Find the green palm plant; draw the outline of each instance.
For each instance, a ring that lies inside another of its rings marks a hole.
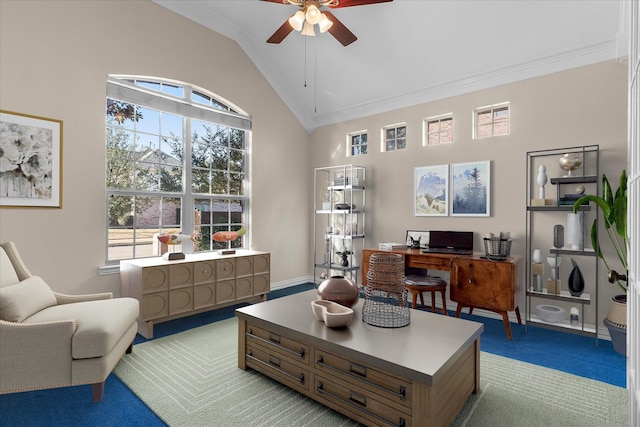
[[[605,229],[625,273],[628,271],[627,254],[628,243],[627,228],[627,177],[626,170],[623,170],[621,174],[618,188],[614,193],[606,175],[603,174],[602,183],[602,196],[592,195],[586,195],[575,201],[572,212],[576,213],[581,205],[587,202],[594,202],[601,210],[603,214]],[[627,293],[626,279],[626,275],[622,275],[613,270],[603,255],[598,237],[597,226],[597,220],[594,220],[591,230],[591,239],[592,245],[598,257],[602,259],[608,272],[608,277],[610,282],[615,283],[621,288],[623,292]]]

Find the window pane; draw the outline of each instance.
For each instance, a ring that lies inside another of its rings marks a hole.
[[[366,134],[362,134],[360,137],[361,145],[367,144],[367,139],[368,135]]]
[[[386,140],[395,139],[395,128],[391,128],[393,129],[387,129],[386,132]]]
[[[167,94],[172,95],[179,98],[183,98],[184,96],[184,92],[183,87],[179,86],[172,85],[164,83],[163,85],[162,83],[162,91]]]
[[[232,174],[234,173],[230,174],[230,194],[233,195],[242,195],[244,194],[243,187],[243,175],[239,174]]]
[[[444,131],[448,131],[453,129],[453,119],[449,118],[451,119],[443,119],[440,123],[441,129],[444,133]]]
[[[406,148],[406,139],[404,138],[399,138],[397,141],[397,149],[402,149]]]
[[[192,191],[196,193],[200,193],[207,194],[211,192],[210,183],[210,171],[206,169],[201,169],[193,169],[192,174]]]
[[[161,117],[162,135],[167,136],[171,136],[181,138],[183,133],[183,122],[182,117],[176,115],[162,112]]]
[[[143,107],[139,107],[142,117],[136,124],[136,130],[139,132],[143,132],[150,133],[155,135],[159,135],[160,131],[160,112],[156,110],[152,110],[148,108]]]
[[[245,158],[244,151],[234,150],[230,150],[229,155],[230,153],[230,157],[229,170],[232,172],[244,172],[245,162]]]
[[[205,105],[211,105],[211,99],[210,97],[200,93],[196,91],[193,91],[191,97],[192,101]]]
[[[439,134],[437,133],[433,134],[428,135],[428,145],[437,145],[439,142]]]
[[[245,132],[241,130],[237,129],[230,129],[231,130],[230,143],[231,144],[229,144],[231,148],[240,149],[244,149],[245,147]]]
[[[211,188],[211,192],[214,194],[229,194],[228,190],[228,186],[229,178],[228,173],[224,172],[217,171],[213,171],[211,174],[212,179]]]
[[[353,136],[352,137],[352,145],[359,145],[360,143],[360,137],[359,135],[355,135]]]
[[[351,155],[354,156],[356,156],[360,154],[360,152],[359,147],[352,147],[351,151]]]
[[[397,128],[397,138],[405,138],[406,136],[406,127],[405,126]]]
[[[391,140],[386,142],[386,151],[391,151],[395,150],[395,140]]]
[[[503,107],[505,108],[501,108],[494,110],[494,120],[497,121],[504,120],[508,120],[509,118],[509,112],[508,107]]]
[[[507,122],[499,122],[494,124],[494,135],[497,136],[508,135],[509,133],[509,123]]]
[[[360,150],[362,155],[363,154],[367,154],[367,145],[361,145]]]
[[[489,123],[491,123],[492,117],[491,110],[486,111],[478,112],[477,111],[477,116],[476,123],[479,125],[483,125]]]
[[[441,133],[441,143],[448,143],[453,142],[453,132],[450,130]]]
[[[427,125],[428,131],[427,129],[428,133],[438,132],[440,128],[440,122],[438,121],[430,121],[432,122],[428,122],[428,127]]]
[[[492,126],[491,124],[487,125],[478,126],[477,129],[477,137],[480,138],[489,137],[491,136]]]

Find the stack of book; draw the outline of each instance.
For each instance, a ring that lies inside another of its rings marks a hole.
[[[577,200],[585,194],[565,194],[565,195],[559,198],[558,204],[561,205],[573,205],[575,202]],[[581,204],[586,204],[589,202],[585,202]]]
[[[408,245],[401,243],[381,242],[383,243],[379,243],[379,249],[387,250],[402,249],[406,249]]]
[[[336,177],[334,180],[333,185],[336,186],[340,186],[351,185],[355,186],[359,185],[359,178],[357,177]]]

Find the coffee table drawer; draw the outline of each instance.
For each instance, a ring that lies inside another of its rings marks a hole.
[[[259,345],[248,343],[245,357],[247,366],[248,366],[273,378],[282,383],[286,384],[290,387],[298,390],[309,391],[308,379],[310,378],[308,369],[302,367],[277,354],[272,353]]]
[[[339,356],[333,354],[319,349],[315,349],[314,360],[316,371],[330,377],[336,377],[365,390],[378,394],[388,400],[390,404],[400,408],[404,407],[411,408],[412,396],[411,381],[380,370],[369,367],[362,363]]]
[[[259,343],[270,351],[276,352],[306,365],[310,365],[310,353],[309,346],[281,335],[269,331],[248,323],[246,335],[247,342]]]
[[[328,401],[369,420],[375,425],[406,426],[411,426],[411,415],[405,412],[390,406],[388,401],[373,393],[368,392],[358,387],[342,381],[338,382],[335,379],[316,374],[314,382],[314,393],[319,400],[323,401]]]

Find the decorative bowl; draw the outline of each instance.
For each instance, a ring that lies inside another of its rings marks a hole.
[[[332,301],[324,300],[311,301],[312,311],[317,319],[323,321],[327,327],[334,328],[342,327],[348,325],[352,320],[354,316],[354,311],[350,308]]]
[[[565,154],[559,159],[559,163],[562,169],[568,171],[568,176],[572,176],[572,172],[577,169],[579,169],[583,162],[582,156],[577,154]]]
[[[549,305],[537,305],[536,308],[537,314],[540,319],[546,322],[555,323],[564,321],[565,317],[565,310],[560,307]]]

